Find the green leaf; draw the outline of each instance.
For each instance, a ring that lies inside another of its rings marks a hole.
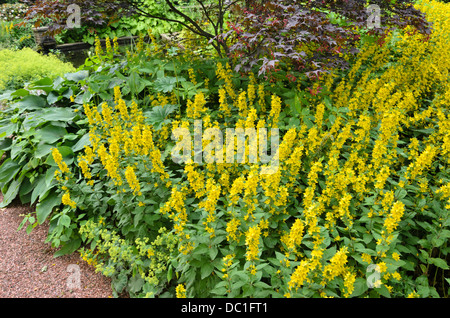
[[[69,216],[65,214],[63,214],[63,216],[62,214],[58,220],[58,225],[64,226],[64,227],[68,228],[70,226],[71,220]]]
[[[7,158],[0,167],[0,182],[3,183],[7,183],[13,179],[20,170],[23,167],[9,158]]]
[[[175,87],[177,82],[186,81],[186,79],[182,77],[177,77],[179,78],[166,76],[164,77],[159,78],[154,82],[153,87],[156,91],[165,93],[172,92]]]
[[[428,261],[429,263],[434,265],[442,269],[447,270],[449,269],[449,267],[447,263],[444,259],[436,258],[429,258]]]
[[[10,119],[0,120],[0,138],[9,136],[13,134],[16,131],[17,127],[17,123],[12,123]]]
[[[128,80],[128,84],[130,88],[130,90],[133,95],[136,95],[140,93],[145,88],[145,84],[144,83],[137,72],[132,72],[129,77]]]
[[[354,288],[352,295],[351,293],[351,297],[357,297],[365,293],[368,289],[368,285],[366,279],[359,277],[355,279]]]
[[[17,97],[23,97],[29,95],[29,91],[25,89],[21,88],[22,89],[19,89],[12,93],[11,94],[10,96]]]
[[[36,209],[37,223],[42,224],[52,212],[54,207],[58,206],[61,202],[61,198],[62,196],[55,193],[52,193],[49,195],[43,200],[37,204]]]
[[[161,128],[164,123],[169,123],[170,121],[171,120],[165,118],[179,107],[177,105],[173,105],[167,104],[169,105],[161,106],[157,106],[153,107],[151,111],[148,111],[143,114],[146,118],[148,123],[154,126],[156,130],[162,129]]]
[[[0,208],[2,208],[8,206],[16,197],[19,191],[21,183],[23,178],[19,178],[18,180],[13,180],[9,186],[7,191],[4,195],[3,200],[0,204]]]
[[[81,245],[81,239],[77,238],[78,239],[73,239],[68,242],[64,244],[64,246],[53,254],[53,257],[57,257],[65,255],[69,255],[75,252]]]
[[[438,247],[442,246],[445,242],[446,240],[444,238],[440,237],[433,237],[431,240],[431,245],[432,243],[433,247]]]
[[[47,99],[47,101],[49,105],[55,104],[55,103],[63,98],[63,97],[58,94],[54,91],[52,91],[48,94]]]
[[[216,258],[216,257],[218,253],[218,249],[217,246],[213,246],[209,248],[209,255],[212,261],[213,260]]]
[[[263,281],[259,281],[255,283],[254,286],[259,288],[266,289],[271,289],[271,286],[266,283],[262,282]]]
[[[68,122],[72,120],[76,115],[71,108],[51,107],[44,109],[42,116],[45,120],[50,121],[59,121]]]
[[[64,128],[50,124],[36,131],[37,136],[48,144],[52,144],[61,139],[67,134],[67,130]]]
[[[207,262],[203,264],[201,268],[201,279],[203,279],[207,277],[211,274],[214,269],[214,266],[210,263]]]
[[[378,288],[374,288],[374,290],[378,292],[381,296],[383,296],[387,298],[390,298],[390,293],[386,286],[384,285],[382,285],[382,286]]]
[[[40,142],[36,148],[34,155],[35,158],[40,159],[43,157],[47,156],[51,151],[52,148],[54,148],[54,145],[51,145],[44,142]]]
[[[128,284],[130,291],[130,292],[135,293],[139,292],[142,288],[145,282],[140,276],[141,275],[137,275],[133,277],[130,277],[128,283]]]
[[[72,147],[72,151],[75,152],[77,152],[83,149],[84,149],[85,146],[89,146],[90,144],[89,133],[88,133],[84,135],[83,135],[77,143]]]
[[[168,284],[172,279],[173,275],[173,271],[171,263],[168,268],[167,274],[166,278],[167,276],[167,280]]]
[[[80,71],[73,73],[66,73],[64,76],[66,79],[72,81],[77,82],[82,80],[88,77],[89,75],[89,71],[85,70],[80,70]]]
[[[46,99],[45,99],[41,96],[32,95],[28,95],[18,102],[12,105],[12,107],[17,108],[21,111],[28,110],[34,110],[41,109],[47,105]]]

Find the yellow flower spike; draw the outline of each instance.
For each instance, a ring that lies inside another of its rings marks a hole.
[[[183,284],[178,284],[176,288],[176,297],[179,298],[186,298],[186,290]]]
[[[113,53],[117,54],[119,52],[119,48],[118,39],[116,35],[113,39]]]
[[[129,116],[127,106],[124,100],[120,98],[119,99],[116,108],[117,109],[119,110],[121,118],[125,121],[129,120]]]
[[[247,260],[249,261],[258,260],[259,247],[259,243],[261,231],[258,225],[255,226],[252,227],[251,226],[245,234],[246,235],[245,244],[247,246],[246,259]]]
[[[61,172],[64,173],[70,173],[70,172],[66,163],[64,162],[61,154],[57,148],[53,148],[52,151],[52,156],[55,162],[58,166]]]
[[[76,208],[76,204],[72,199],[71,201],[70,193],[67,191],[63,194],[62,199],[62,203],[65,205],[67,205],[74,209]]]
[[[114,100],[116,105],[118,104],[121,97],[121,91],[119,86],[115,86],[114,89]]]
[[[103,51],[101,46],[101,42],[98,36],[96,34],[94,42],[95,46],[95,53],[98,58],[101,58],[102,54],[103,56]]]
[[[134,169],[133,167],[129,166],[128,166],[125,171],[125,176],[128,183],[133,192],[134,195],[140,195],[140,185],[138,180],[135,174]]]

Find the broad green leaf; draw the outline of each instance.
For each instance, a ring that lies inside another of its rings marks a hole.
[[[53,254],[53,257],[57,257],[65,255],[69,255],[73,253],[80,247],[82,242],[81,239],[77,238],[78,239],[72,239],[68,242],[67,242],[57,251]]]
[[[203,279],[207,277],[213,272],[214,268],[214,266],[210,263],[206,262],[202,265],[201,270],[201,279]]]
[[[67,130],[64,128],[50,124],[36,131],[36,135],[40,137],[40,139],[48,144],[52,144],[61,139],[67,134]]]
[[[148,111],[143,114],[146,118],[148,123],[154,126],[156,130],[162,129],[161,128],[164,123],[168,123],[171,121],[168,119],[166,119],[168,115],[177,110],[178,106],[177,105],[173,105],[167,104],[169,105],[161,106],[157,106],[153,107],[151,111]]]
[[[40,175],[38,179],[37,178],[33,184],[33,186],[34,188],[31,195],[31,203],[33,204],[36,200],[42,196],[50,189],[50,185],[46,183],[46,179],[44,175]]]
[[[7,137],[11,135],[16,131],[17,127],[17,123],[12,123],[10,119],[5,119],[0,121],[0,138],[5,137]]]
[[[72,147],[72,151],[75,152],[77,152],[83,149],[84,149],[85,146],[89,146],[90,144],[89,133],[88,133],[84,135],[83,135],[77,143]]]
[[[351,293],[351,297],[357,297],[365,293],[368,289],[368,284],[365,278],[357,277],[354,283],[354,289],[352,295]]]
[[[0,208],[2,208],[8,206],[16,197],[19,191],[21,183],[23,178],[19,178],[18,180],[13,180],[10,184],[7,191],[4,195],[3,197],[3,201],[0,204]]]
[[[59,217],[58,221],[58,225],[64,226],[64,227],[68,228],[70,226],[71,220],[69,216],[65,214],[63,214]]]
[[[434,265],[445,270],[448,270],[449,268],[448,264],[447,263],[444,259],[438,258],[429,258],[428,261],[429,263]]]
[[[54,107],[50,107],[45,109],[42,113],[42,117],[48,121],[60,121],[67,122],[72,120],[76,115],[76,113],[74,113],[72,109],[68,108]]]
[[[42,141],[37,145],[36,150],[34,154],[34,157],[40,159],[43,157],[47,156],[50,152],[51,154],[51,149],[55,147],[56,146],[52,145],[46,143]]]
[[[153,87],[156,91],[165,93],[173,91],[178,81],[179,82],[186,81],[186,79],[182,77],[177,77],[179,78],[174,77],[167,76],[159,78],[154,82]]]
[[[2,183],[6,183],[12,180],[20,170],[23,167],[9,158],[7,158],[0,167],[0,182]]]
[[[51,105],[55,103],[61,99],[62,99],[62,96],[59,96],[55,91],[51,91],[48,95],[47,97],[47,101],[49,105]]]
[[[89,71],[85,70],[80,70],[80,71],[73,73],[67,73],[63,76],[68,80],[71,81],[78,82],[88,77],[89,75]]]
[[[36,209],[37,223],[42,224],[52,212],[54,207],[55,207],[61,204],[61,194],[52,193],[49,195],[43,200],[37,204]]]
[[[29,95],[30,95],[29,91],[25,89],[22,88],[15,91],[16,92],[11,93],[11,96],[16,97],[23,97]]]
[[[33,95],[28,95],[23,98],[23,99],[16,103],[12,105],[12,107],[17,108],[21,111],[28,110],[34,110],[41,109],[47,105],[46,99],[43,98],[45,97]]]
[[[131,277],[129,278],[128,285],[131,292],[136,293],[140,291],[145,282],[140,276],[141,275],[137,275],[133,277]]]
[[[134,71],[130,74],[130,75],[128,79],[128,84],[133,95],[139,94],[145,87],[145,85],[142,81],[138,73]]]
[[[52,90],[53,92],[53,81],[51,78],[47,77],[40,79],[31,83],[30,88],[30,89],[35,90],[43,90],[48,95]]]
[[[378,292],[381,296],[383,296],[387,298],[391,298],[389,290],[387,289],[385,285],[382,285],[382,286],[378,288],[374,288],[374,290]]]
[[[54,90],[60,90],[61,86],[61,84],[66,80],[60,76],[59,76],[53,80],[53,86],[52,86]]]

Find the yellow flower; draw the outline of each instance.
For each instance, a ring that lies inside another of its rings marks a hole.
[[[186,112],[188,117],[195,119],[197,118],[201,118],[202,114],[206,112],[207,109],[204,107],[206,103],[205,97],[203,93],[204,92],[198,92],[194,97],[194,103],[190,100],[187,101],[187,107]]]
[[[113,38],[113,45],[114,53],[118,53],[119,48],[117,36]]]
[[[269,115],[272,121],[272,127],[274,128],[278,127],[279,116],[281,111],[281,100],[278,96],[274,95],[272,95],[271,100],[271,109]]]
[[[125,176],[128,183],[131,189],[133,190],[133,194],[136,195],[136,194],[141,195],[140,189],[140,185],[138,180],[135,174],[134,169],[133,167],[129,166],[128,166],[125,171]]]
[[[240,235],[239,230],[240,222],[241,224],[240,220],[234,218],[227,222],[227,225],[226,230],[228,234],[227,237],[227,241],[238,240],[238,235]]]
[[[197,83],[195,75],[193,68],[189,68],[188,71],[190,81],[195,85],[197,85]]]
[[[58,166],[61,172],[64,173],[70,173],[70,172],[66,163],[64,162],[61,154],[57,148],[53,148],[52,151],[52,156],[55,162]]]
[[[179,298],[186,298],[186,290],[183,284],[178,284],[176,288],[176,297]]]
[[[347,262],[347,248],[348,247],[344,246],[330,259],[330,264],[325,266],[323,273],[324,277],[329,279],[330,280],[334,279],[335,277],[340,275],[345,271],[345,267],[344,267]]]
[[[103,50],[102,49],[100,40],[96,34],[95,39],[95,52],[96,56],[100,58],[103,53]]]
[[[68,191],[64,193],[62,197],[62,203],[65,205],[71,206],[74,210],[76,207],[76,203],[72,200],[71,200],[69,192]]]
[[[385,262],[381,262],[377,264],[376,271],[380,273],[386,272],[387,270],[387,266]]]
[[[363,253],[362,256],[363,261],[369,264],[371,263],[371,256],[365,253]]]
[[[91,179],[92,177],[88,164],[85,160],[80,160],[78,163],[78,164],[82,170],[82,172],[85,178],[87,179]]]
[[[309,282],[309,279],[307,278],[308,272],[309,274],[310,268],[307,260],[302,260],[299,265],[295,268],[294,273],[291,275],[290,280],[288,284],[290,290],[293,288],[297,289],[302,286],[305,282]]]
[[[409,294],[408,294],[407,298],[419,298],[420,296],[419,294],[414,291],[412,292]]]
[[[344,297],[348,297],[353,293],[354,289],[354,284],[356,280],[356,275],[350,272],[347,272],[344,277],[344,285],[346,289],[346,294],[345,292]]]
[[[401,276],[398,272],[394,272],[392,275],[392,279],[393,278],[399,281],[401,280]]]
[[[303,237],[304,230],[304,226],[303,222],[299,219],[297,218],[291,228],[287,241],[287,245],[288,249],[293,250],[295,251],[296,247],[296,246],[300,245]]]
[[[246,233],[245,246],[246,244],[247,248],[246,259],[249,261],[256,260],[258,259],[259,247],[259,243],[261,231],[258,225],[252,227],[250,227]]]
[[[403,215],[404,211],[404,205],[401,201],[397,201],[393,206],[390,213],[386,219],[385,218],[384,226],[389,234],[393,232],[397,227]]]

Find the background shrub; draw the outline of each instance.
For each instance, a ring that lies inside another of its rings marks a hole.
[[[0,75],[0,90],[13,89],[17,89],[23,86],[27,82],[48,76],[49,77],[55,77],[75,70],[71,64],[62,62],[56,57],[52,55],[45,56],[40,54],[29,48],[24,48],[17,51],[6,49],[0,51],[0,67],[3,71]]]

